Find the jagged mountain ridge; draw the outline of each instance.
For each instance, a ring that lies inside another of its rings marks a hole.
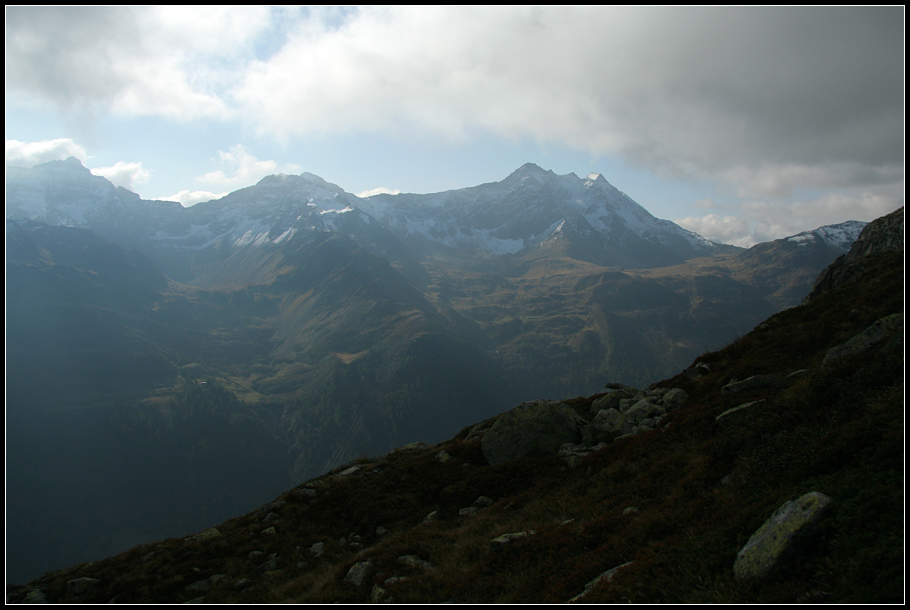
[[[694,257],[718,253],[726,249],[668,221],[656,219],[643,208],[610,184],[599,174],[592,173],[582,180],[574,174],[559,176],[528,162],[502,181],[468,188],[427,195],[376,195],[363,201],[360,206],[389,228],[401,240],[425,252],[453,250],[479,250],[491,255],[512,255],[553,246],[557,240],[588,240],[587,248],[577,249],[575,258],[609,266],[629,268],[664,265]]]
[[[561,240],[589,238],[590,244],[575,254],[582,260],[626,268],[665,265],[730,249],[711,242],[668,221],[656,219],[596,173],[581,179],[573,174],[558,176],[533,164],[526,164],[500,182],[429,195],[378,195],[363,200],[312,174],[268,176],[253,186],[187,209],[172,203],[146,203],[143,211],[135,195],[117,188],[83,168],[76,158],[41,165],[31,170],[12,169],[7,175],[8,197],[7,216],[91,228],[111,238],[123,238],[124,232],[132,232],[133,243],[150,250],[166,247],[203,250],[225,240],[233,247],[278,245],[301,231],[340,231],[363,245],[381,245],[386,253],[397,250],[387,236],[379,236],[377,223],[391,230],[396,237],[424,254],[427,248],[479,250],[491,255],[517,254]],[[63,187],[81,195],[61,200],[58,195]]]
[[[902,207],[880,219],[861,234],[854,242],[848,252],[844,253],[821,274],[817,277],[810,293],[806,296],[805,300],[809,301],[821,293],[833,288],[864,272],[862,261],[867,255],[903,248],[904,230],[904,208]]]

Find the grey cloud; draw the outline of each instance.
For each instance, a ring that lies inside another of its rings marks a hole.
[[[253,67],[236,97],[262,131],[275,134],[300,133],[330,129],[436,133],[445,137],[464,137],[479,130],[509,136],[528,136],[602,153],[619,153],[660,172],[678,176],[713,177],[745,165],[826,165],[844,163],[903,165],[903,55],[902,8],[586,8],[572,7],[496,8],[475,7],[447,9],[367,9],[350,16],[344,26],[293,36],[279,54]]]
[[[761,162],[810,163],[857,161],[875,164],[900,160],[903,143],[902,117],[903,41],[900,12],[891,9],[789,8],[665,9],[655,12],[632,42],[638,48],[654,45],[643,54],[645,62],[637,61],[636,52],[617,74],[619,95],[626,93],[623,81],[632,82],[637,72],[648,73],[644,86],[631,85],[632,98],[624,106],[629,127],[625,150],[643,162],[665,167],[669,170],[713,172],[741,164]],[[674,167],[675,159],[685,159],[681,167]]]
[[[65,111],[110,111],[130,115],[156,115],[178,120],[209,116],[223,118],[231,115],[225,103],[213,90],[217,84],[230,79],[237,60],[227,51],[233,47],[224,42],[225,37],[236,38],[238,47],[248,44],[250,33],[262,26],[255,9],[242,9],[242,14],[225,17],[223,10],[209,9],[210,15],[190,8],[158,9],[147,7],[38,7],[11,7],[7,13],[7,42],[6,47],[7,91],[12,93],[16,103],[48,102]],[[215,56],[222,51],[225,59]]]
[[[33,7],[8,7],[6,13],[6,67],[8,88],[20,89],[50,100],[63,107],[86,102],[100,102],[110,100],[122,86],[124,77],[115,67],[118,58],[136,53],[140,33],[136,11],[126,8],[98,7]]]
[[[267,26],[238,27],[264,17],[226,19],[241,40],[231,65],[220,65],[216,77],[205,50],[182,64],[180,52],[193,53],[192,36],[167,36],[168,20],[149,22],[150,9],[100,8],[10,8],[7,12],[7,89],[26,90],[65,105],[80,101],[118,103],[119,111],[170,117],[241,116],[261,133],[281,139],[312,133],[391,133],[402,137],[466,139],[481,133],[510,137],[529,137],[599,154],[618,154],[663,175],[727,180],[735,191],[767,186],[777,196],[794,187],[824,188],[846,167],[851,181],[903,180],[904,112],[903,7],[475,7],[404,7],[292,12],[281,25],[271,24],[283,44],[253,46],[250,40]],[[174,55],[150,65],[143,55],[174,45]],[[221,49],[210,27],[205,49]],[[220,87],[199,89],[195,84],[217,82]],[[271,11],[274,20],[286,13]]]

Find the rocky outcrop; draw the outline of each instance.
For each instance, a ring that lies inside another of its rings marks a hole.
[[[501,415],[482,438],[482,451],[488,463],[494,465],[513,459],[534,455],[555,455],[564,443],[578,442],[581,437],[581,427],[586,423],[574,410],[563,403],[543,400],[539,400],[520,405]]]
[[[617,390],[594,402],[592,409],[596,414],[587,430],[591,443],[610,442],[622,436],[638,434],[652,430],[662,425],[667,414],[685,403],[688,397],[686,392],[679,388],[660,388],[643,390],[625,387],[621,390]],[[614,397],[618,392],[623,392],[618,399]]]
[[[734,566],[734,575],[740,579],[751,578],[764,576],[777,567],[804,543],[816,524],[824,517],[831,498],[818,492],[810,492],[795,500],[786,502],[753,534],[745,546],[739,551]]]
[[[870,256],[887,252],[904,249],[904,207],[872,222],[866,226],[847,254],[840,257],[818,276],[812,289],[803,302],[807,303],[819,295],[837,287],[862,275],[865,271],[863,259]]]
[[[898,313],[887,316],[878,320],[869,327],[852,337],[844,343],[829,350],[822,363],[827,365],[844,356],[859,354],[871,350],[875,345],[887,340],[887,345],[893,342],[895,348],[903,338],[903,314]]]
[[[647,432],[662,425],[667,414],[685,403],[688,397],[685,391],[679,388],[658,388],[643,390],[619,384],[606,384],[610,392],[591,403],[590,420],[583,417],[565,403],[540,400],[523,404],[501,415],[485,431],[475,427],[469,435],[482,434],[482,450],[487,461],[492,465],[530,455],[562,455],[572,466],[585,456],[618,438]]]

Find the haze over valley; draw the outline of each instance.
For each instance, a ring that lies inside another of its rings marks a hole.
[[[725,345],[775,312],[800,303],[820,271],[849,248],[866,223],[848,222],[744,249],[715,243],[650,214],[599,175],[558,175],[529,162],[497,182],[427,195],[401,194],[360,198],[312,174],[267,176],[255,185],[188,208],[172,202],[149,201],[92,173],[72,158],[7,172],[7,280],[8,574],[15,581],[162,537],[183,535],[257,506],[288,488],[360,456],[375,456],[414,441],[435,442],[527,400],[595,394],[609,381],[642,387],[676,373],[705,351]]]

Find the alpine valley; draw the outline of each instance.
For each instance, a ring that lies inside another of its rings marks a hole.
[[[597,174],[560,176],[528,163],[501,181],[442,193],[356,196],[312,174],[268,176],[255,185],[186,209],[176,202],[148,201],[93,174],[72,157],[27,169],[6,168],[7,312],[7,579],[20,582],[80,561],[97,559],[155,539],[187,534],[258,507],[283,491],[359,457],[378,455],[414,441],[435,442],[528,400],[595,394],[609,381],[642,388],[676,374],[701,354],[725,346],[777,312],[802,302],[820,272],[849,249],[867,223],[851,221],[744,249],[714,243],[652,215]]]

